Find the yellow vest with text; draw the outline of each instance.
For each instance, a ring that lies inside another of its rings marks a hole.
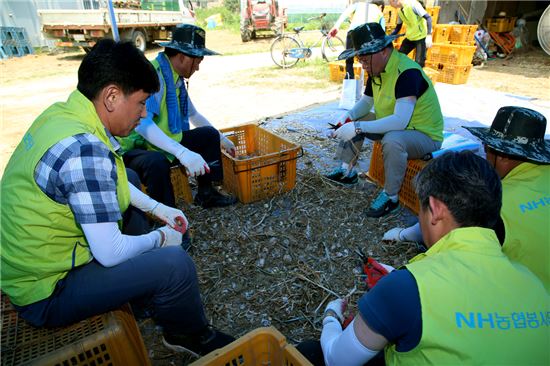
[[[2,225],[1,236],[1,288],[14,304],[23,306],[48,298],[52,293],[57,282],[66,276],[72,268],[88,263],[92,258],[86,239],[79,224],[75,220],[69,206],[55,202],[42,192],[36,183],[34,177],[35,167],[49,148],[65,138],[78,134],[87,133],[95,135],[110,149],[116,159],[117,177],[117,196],[120,209],[123,213],[129,205],[130,196],[126,172],[122,159],[114,150],[92,103],[78,91],[73,91],[66,102],[53,104],[35,120],[14,152],[6,168],[1,184],[2,202],[0,216]]]
[[[163,93],[160,105],[160,114],[154,116],[153,120],[164,133],[172,139],[179,142],[181,141],[183,132],[180,132],[175,134],[170,131],[168,119],[168,111],[166,101],[166,81],[160,70],[160,65],[156,59],[151,61],[151,62],[158,74],[160,79],[159,81],[164,85],[163,89]],[[129,136],[118,139],[124,151],[129,151],[135,148],[140,148],[152,151],[158,151],[162,153],[172,162],[176,158],[169,153],[159,148],[145,140],[145,139],[134,130],[133,130]],[[172,72],[173,78],[172,83],[175,85],[179,78],[178,74],[174,69],[171,63],[169,62]],[[176,97],[179,101],[180,92],[179,88],[176,88]],[[163,57],[167,57],[165,54]]]
[[[426,252],[416,257],[406,267],[416,279],[420,298],[422,321],[422,334],[419,344],[408,352],[397,352],[395,345],[387,346],[385,351],[386,365],[393,365],[539,365],[547,364],[550,356],[550,299],[540,280],[521,264],[511,262],[503,253],[493,230],[476,227],[453,229]]]
[[[550,165],[538,165],[526,162],[518,166],[508,173],[502,181],[503,191],[503,202],[501,213],[505,228],[505,238],[502,251],[512,260],[527,266],[542,282],[550,293]]]
[[[416,0],[404,0],[402,8],[398,12],[398,14],[406,28],[405,35],[406,38],[412,41],[420,40],[426,38],[427,34],[427,26],[426,19],[417,15],[413,9],[413,4],[417,2]]]
[[[393,114],[396,102],[395,93],[395,87],[398,78],[401,73],[409,69],[418,69],[428,84],[428,88],[421,97],[417,99],[411,119],[406,129],[411,130],[417,130],[427,135],[434,141],[443,141],[443,128],[444,122],[439,102],[433,85],[420,66],[405,55],[400,53],[394,49],[391,54],[385,69],[381,74],[379,78],[373,78],[372,86],[376,118],[379,119],[387,116]]]

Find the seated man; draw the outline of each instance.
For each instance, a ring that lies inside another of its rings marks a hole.
[[[149,95],[159,89],[159,83],[155,70],[141,52],[128,42],[119,43],[106,39],[99,41],[84,58],[79,68],[77,89],[71,93],[67,101],[53,104],[35,120],[10,158],[1,183],[2,204],[0,209],[1,231],[1,287],[23,319],[38,327],[52,327],[65,326],[92,316],[114,310],[126,303],[151,305],[154,319],[163,328],[165,345],[177,350],[187,350],[196,355],[204,354],[230,343],[233,338],[215,330],[208,324],[200,296],[195,266],[191,258],[180,245],[188,221],[182,212],[151,199],[129,183],[117,140],[112,136],[127,136],[146,114],[145,102]],[[145,216],[137,217],[136,210],[128,209],[130,205],[150,213],[168,224],[149,233]],[[119,229],[123,221],[133,225]]]
[[[550,144],[544,137],[547,122],[543,115],[527,108],[506,106],[499,109],[490,128],[478,127],[464,127],[483,142],[489,163],[495,168],[502,181],[503,191],[503,203],[499,219],[495,230],[503,246],[504,253],[512,260],[523,264],[538,276],[548,290],[550,290],[550,201]],[[392,229],[385,234],[383,240],[396,240],[419,241],[422,235],[418,224],[405,229],[399,228]]]
[[[121,140],[124,151],[123,159],[126,165],[136,171],[145,185],[150,196],[168,206],[175,206],[175,200],[170,177],[170,168],[179,161],[185,168],[188,175],[197,177],[198,191],[195,197],[195,203],[205,208],[226,206],[236,203],[236,198],[223,195],[213,187],[213,181],[223,181],[220,143],[231,155],[235,156],[235,146],[228,138],[215,129],[207,119],[197,111],[188,95],[187,81],[199,68],[204,56],[213,55],[218,53],[205,48],[205,31],[195,25],[185,24],[173,29],[172,41],[160,44],[166,48],[152,62],[160,81],[160,90],[149,97],[147,101],[148,114],[130,136]],[[190,121],[196,128],[189,130]]]
[[[447,153],[429,163],[417,176],[415,186],[420,204],[419,220],[428,251],[415,257],[405,267],[393,271],[382,279],[358,301],[359,313],[344,331],[342,325],[345,302],[341,299],[331,301],[325,311],[320,342],[299,344],[299,350],[316,364],[337,365],[362,365],[370,361],[378,352],[384,350],[385,363],[389,365],[449,365],[472,364],[511,365],[545,364],[550,357],[548,323],[549,296],[540,280],[525,267],[509,260],[504,254],[492,228],[498,219],[501,206],[501,185],[497,174],[487,161],[469,151]]]
[[[417,159],[440,148],[443,140],[443,117],[434,87],[419,65],[394,49],[392,42],[397,36],[387,36],[378,23],[367,23],[354,29],[351,34],[355,50],[346,50],[340,56],[341,60],[358,55],[359,60],[369,76],[364,95],[342,119],[341,126],[332,134],[341,140],[336,157],[342,161],[342,166],[336,169],[328,178],[344,184],[357,182],[357,173],[352,170],[356,162],[365,137],[376,140],[381,139],[384,164],[385,183],[383,191],[374,199],[366,213],[370,217],[381,217],[398,208],[398,194],[405,176],[408,159]],[[364,122],[359,121],[368,115],[374,104],[376,120]],[[356,121],[353,123],[344,123],[347,121]]]

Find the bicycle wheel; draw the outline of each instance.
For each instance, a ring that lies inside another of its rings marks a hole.
[[[345,44],[340,37],[337,36],[333,37],[325,37],[322,44],[321,49],[322,56],[327,62],[331,62],[337,60],[338,56],[345,50]]]
[[[300,48],[301,46],[299,42],[290,36],[283,35],[276,38],[273,42],[270,49],[271,57],[274,63],[278,66],[282,68],[288,68],[294,66],[300,59],[291,57],[290,56],[290,49]]]

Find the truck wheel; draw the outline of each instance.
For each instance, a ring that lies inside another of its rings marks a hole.
[[[134,30],[132,34],[132,42],[135,46],[137,48],[141,51],[144,52],[146,49],[146,39],[145,35],[142,31],[138,30]]]
[[[241,36],[242,42],[247,42],[251,40],[252,36],[252,35],[249,29],[241,29]]]

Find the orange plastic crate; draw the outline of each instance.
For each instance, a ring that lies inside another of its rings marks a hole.
[[[472,65],[451,65],[439,63],[426,62],[426,66],[435,69],[440,72],[436,80],[443,83],[456,84],[463,84],[467,82],[470,72],[472,68]]]
[[[432,39],[434,44],[437,43],[444,44],[449,43],[449,36],[451,31],[452,25],[448,24],[435,24],[433,25],[432,34]]]
[[[431,16],[433,25],[437,24],[439,16],[440,10],[440,6],[436,6],[432,7],[427,7],[426,9],[427,13]]]
[[[383,11],[383,15],[385,19],[385,22],[386,28],[391,27],[395,28],[397,21],[398,13],[398,9],[395,8],[391,6],[385,6]]]
[[[312,365],[302,354],[297,351],[295,347],[287,343],[285,338],[278,330],[273,327],[255,329],[230,344],[220,349],[216,350],[194,362],[189,366],[215,366],[222,365],[249,366],[263,365],[308,366]]]
[[[485,23],[487,31],[494,32],[511,32],[515,25],[517,17],[496,17],[494,18],[487,18]]]
[[[243,203],[255,202],[290,190],[295,186],[296,178],[296,160],[303,155],[301,146],[290,142],[254,124],[249,124],[220,130],[236,145],[236,158],[223,151],[222,156],[224,179],[224,188],[235,195]]]
[[[330,74],[329,79],[335,82],[341,82],[344,78],[346,74],[345,60],[341,60],[339,61],[334,61],[329,63],[329,70]],[[354,61],[354,78],[359,80],[361,73],[362,67],[360,63]],[[367,77],[366,72],[365,74],[364,84],[366,85],[366,81]]]
[[[466,65],[471,64],[476,48],[476,46],[472,46],[448,44],[433,44],[432,47],[427,50],[427,61],[433,63],[440,63],[450,65]]]
[[[150,361],[137,325],[129,306],[125,305],[121,309],[95,316],[69,326],[61,328],[35,328],[19,317],[16,311],[11,305],[7,296],[2,295],[1,365],[78,365],[82,366],[101,365],[150,365]]]
[[[406,173],[399,194],[399,200],[402,205],[407,207],[414,213],[418,215],[419,209],[419,203],[413,184],[414,177],[423,169],[427,162],[420,160],[408,160]],[[373,146],[369,170],[367,174],[369,178],[382,187],[383,187],[385,180],[384,171],[384,167],[381,142],[375,141]]]
[[[449,35],[448,39],[450,43],[454,44],[475,46],[475,40],[474,35],[478,28],[478,25],[452,25]]]

